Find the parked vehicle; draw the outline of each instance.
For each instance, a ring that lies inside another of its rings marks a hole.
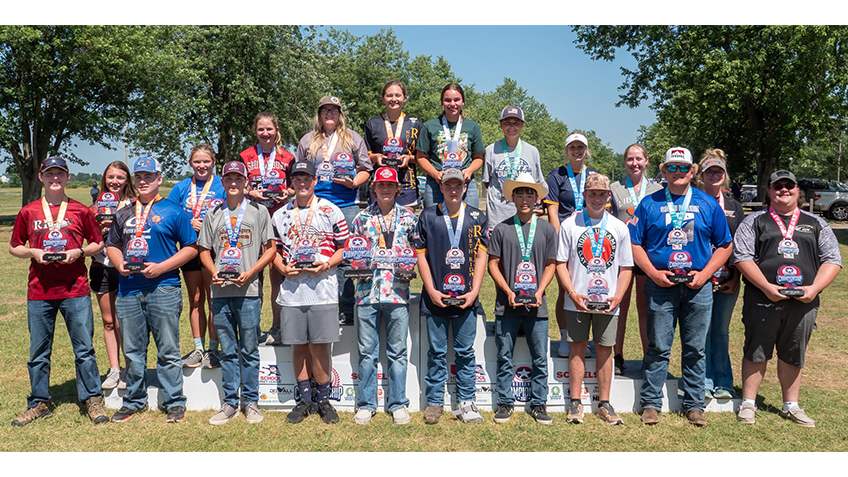
[[[757,193],[757,187],[758,186],[754,185],[747,184],[742,186],[741,202],[745,203],[746,202],[752,202],[756,200]]]
[[[844,221],[848,220],[848,186],[842,182],[830,180],[831,181],[814,178],[803,178],[799,179],[799,187],[804,191],[807,200],[813,200],[813,210],[836,220]]]

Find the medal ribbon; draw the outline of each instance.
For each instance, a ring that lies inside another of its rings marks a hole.
[[[191,185],[191,197],[195,199],[192,209],[193,218],[199,218],[203,209],[203,205],[206,197],[211,187],[214,176],[212,174],[206,182],[199,197],[197,195],[197,188],[195,178],[192,176]]]
[[[339,135],[334,132],[329,145],[329,147],[326,141],[326,135],[322,144],[322,158],[324,162],[330,162],[332,153],[335,149],[338,142]]]
[[[787,240],[792,240],[794,233],[800,214],[800,209],[796,207],[790,220],[789,226],[788,228],[784,225],[782,220],[775,210],[770,205],[769,209],[769,213],[772,218],[778,226],[784,239]]]
[[[227,207],[228,218],[225,222],[227,232],[228,240],[230,247],[236,248],[238,243],[240,230],[248,202],[246,198],[244,198],[239,207],[235,223],[234,226],[232,222],[232,213]]]
[[[631,200],[635,211],[636,208],[645,197],[648,186],[648,181],[643,174],[640,186],[640,192],[638,198],[637,197],[634,190],[634,186],[629,176],[626,179],[626,186],[630,195]]]
[[[451,248],[459,248],[459,242],[464,222],[466,205],[464,201],[461,205],[458,216],[456,229],[452,228],[450,215],[444,201],[441,206],[448,233]]]
[[[458,118],[455,129],[455,132],[453,136],[452,143],[450,141],[451,136],[446,118],[443,114],[440,118],[444,133],[448,141],[447,146],[448,144],[447,152],[458,152],[455,150],[451,150],[450,144],[454,144],[458,149],[459,145],[459,140],[461,132],[462,122],[463,121],[461,116]]]
[[[303,230],[301,225],[300,212],[300,207],[296,204],[296,200],[293,203],[293,208],[295,211],[294,217],[296,234],[298,238]],[[304,228],[308,228],[313,220],[315,211],[317,208],[318,196],[313,196],[311,205],[310,206]]]
[[[672,223],[674,229],[682,229],[688,207],[691,201],[692,193],[691,187],[688,187],[681,207],[677,212],[673,212],[674,206],[672,198],[668,188],[665,189],[665,193],[667,202],[668,210]]]
[[[581,180],[579,188],[576,181],[574,172],[570,163],[566,167],[575,201],[575,208],[577,212],[583,209],[583,192],[585,185],[586,175],[585,167],[581,169]]]
[[[395,205],[389,215],[389,225],[386,225],[385,218],[377,205],[375,203],[375,213],[378,217],[378,222],[375,224],[377,233],[379,238],[378,248],[387,248],[387,242],[386,238],[399,227],[400,214],[398,214],[396,209],[397,205]],[[385,229],[385,233],[383,233],[383,229]]]
[[[142,204],[140,200],[136,199],[135,210],[135,237],[142,237],[143,230],[150,212],[154,203],[161,199],[161,197],[158,193],[155,198],[149,202],[142,212]]]
[[[608,214],[604,211],[602,220],[601,220],[599,228],[594,228],[595,232],[592,232],[591,220],[587,211],[584,207],[583,212],[584,223],[587,228],[592,251],[592,258],[602,258],[604,240],[607,228]]]
[[[507,177],[512,180],[515,180],[517,176],[520,162],[521,150],[522,146],[520,138],[514,150],[514,158],[510,157],[506,140],[502,138],[502,147],[503,153],[506,159],[507,171]]]
[[[387,136],[387,137],[391,139],[396,138],[400,138],[402,131],[405,113],[401,112],[396,124],[396,131],[392,131],[390,122],[387,115],[384,116],[384,120]]]
[[[720,190],[719,194],[718,199],[717,199],[719,203],[722,210],[723,212],[725,209],[725,201],[723,193]]]
[[[529,262],[532,254],[532,247],[534,240],[537,224],[537,216],[534,214],[531,218],[527,241],[525,242],[523,231],[519,220],[517,214],[513,218],[514,225],[518,239],[522,257],[522,261]]]
[[[44,216],[50,230],[58,231],[60,228],[65,216],[69,202],[69,198],[64,198],[59,207],[59,212],[56,221],[54,222],[52,214],[49,207],[49,203],[47,202],[46,198],[42,198],[42,208]]]
[[[257,152],[259,163],[260,174],[263,179],[266,175],[266,172],[274,169],[275,162],[276,158],[276,146],[273,147],[268,157],[269,158],[265,158],[261,146],[257,144]]]

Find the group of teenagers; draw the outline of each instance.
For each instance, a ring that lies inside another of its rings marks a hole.
[[[513,356],[517,335],[525,335],[532,360],[528,413],[541,425],[553,422],[546,409],[549,317],[546,290],[556,276],[559,287],[554,313],[561,336],[556,355],[569,358],[570,392],[566,421],[581,424],[584,362],[594,348],[599,394],[596,416],[612,425],[624,423],[608,400],[613,375],[624,374],[623,342],[634,283],[643,355],[640,400],[643,424],[658,424],[675,328],[680,328],[683,412],[689,423],[703,427],[706,400],[734,398],[728,331],[742,276],[746,282],[743,306],[745,332],[740,423],[755,423],[756,393],[776,348],[784,405],[779,414],[802,426],[815,426],[798,404],[801,371],[819,304],[818,295],[842,269],[836,236],[824,220],[800,209],[804,198],[791,171],[771,174],[764,210],[747,215],[728,191],[727,160],[719,148],[705,151],[698,165],[687,148],[669,148],[660,167],[666,186],[649,179],[647,149],[635,143],[623,152],[627,177],[614,183],[588,166],[589,144],[585,134],[575,130],[565,139],[565,164],[544,177],[537,148],[519,138],[526,119],[520,106],[505,106],[499,118],[503,139],[485,147],[479,125],[465,115],[463,88],[452,82],[441,90],[442,114],[425,123],[402,112],[407,96],[402,83],[392,80],[381,89],[385,112],[366,123],[364,138],[347,127],[341,100],[333,95],[319,99],[312,130],[301,139],[294,156],[282,147],[276,116],[263,111],[253,120],[257,143],[215,174],[215,152],[207,143],[193,147],[188,159],[194,175],[174,185],[167,199],[161,198],[162,166],[148,155],[135,160],[132,171],[120,160],[105,168],[98,200],[91,208],[67,197],[68,163],[59,156],[47,158],[39,169],[45,197],[22,208],[15,221],[9,252],[31,261],[27,299],[30,351],[28,408],[11,424],[18,427],[51,415],[49,385],[50,361],[56,314],[61,310],[74,348],[78,395],[93,423],[122,422],[147,409],[147,353],[151,334],[158,350],[156,372],[167,422],[180,422],[186,416],[181,367],[222,367],[224,404],[209,422],[223,425],[243,412],[247,423],[259,423],[259,345],[291,345],[297,403],[285,419],[295,425],[315,413],[327,424],[340,422],[331,400],[331,344],[340,340],[340,326],[354,324],[360,358],[356,424],[368,424],[378,409],[378,350],[384,345],[388,361],[386,407],[396,425],[411,422],[406,391],[410,288],[415,263],[423,284],[420,306],[428,347],[424,423],[437,424],[444,413],[449,330],[452,335],[458,419],[468,424],[484,420],[476,406],[475,335],[483,310],[478,298],[486,269],[496,286],[494,314],[497,349],[497,423],[507,422],[515,409]],[[100,307],[110,368],[101,384],[93,346],[92,290]],[[178,323],[183,307],[179,269],[186,281],[194,349],[181,358]],[[273,318],[269,332],[261,333],[262,282],[270,279]],[[102,389],[126,389],[120,410],[106,416]],[[488,196],[485,213],[480,210],[475,175],[481,169]],[[370,182],[369,204],[362,210],[356,201],[357,189]],[[427,176],[419,198],[418,168]]]

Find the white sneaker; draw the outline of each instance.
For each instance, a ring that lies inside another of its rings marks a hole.
[[[452,412],[458,416],[459,420],[467,424],[483,422],[483,417],[477,408],[475,403],[470,401],[465,401],[460,403],[459,409]]]
[[[405,406],[392,411],[393,423],[395,424],[402,425],[410,423],[411,419],[408,411]]]
[[[356,412],[354,420],[356,424],[366,425],[369,424],[375,412],[368,409],[361,408]]]
[[[117,388],[120,381],[120,377],[121,373],[118,368],[111,368],[107,374],[106,377],[101,386],[102,389],[107,390]]]
[[[568,358],[570,353],[570,343],[563,337],[560,342],[560,344],[557,351],[557,355],[561,358]]]
[[[225,424],[238,414],[238,408],[237,408],[226,403],[224,403],[221,408],[219,412],[214,415],[210,418],[209,423],[213,425],[221,425]]]
[[[262,422],[264,418],[256,402],[251,402],[244,407],[244,412],[247,424],[257,424]]]

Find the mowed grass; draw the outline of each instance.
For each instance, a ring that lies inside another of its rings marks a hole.
[[[25,408],[30,386],[26,367],[29,337],[26,320],[26,289],[28,262],[0,252],[0,265],[5,281],[0,294],[0,451],[405,451],[586,451],[848,451],[848,330],[844,310],[848,309],[848,278],[842,272],[824,294],[818,318],[818,328],[809,345],[802,383],[801,404],[818,423],[815,429],[800,428],[776,415],[782,401],[774,365],[770,366],[758,396],[759,413],[754,427],[737,424],[734,413],[708,413],[709,426],[700,430],[688,425],[680,414],[663,415],[659,426],[647,427],[640,424],[639,416],[631,412],[621,413],[626,425],[610,427],[588,413],[584,425],[566,425],[563,414],[555,413],[553,426],[539,426],[523,412],[517,412],[507,425],[494,425],[491,412],[483,412],[487,422],[469,427],[446,414],[437,426],[424,425],[420,411],[409,426],[394,426],[386,413],[378,413],[369,426],[354,425],[352,413],[341,413],[341,424],[325,426],[316,415],[297,425],[287,424],[284,412],[266,412],[263,424],[248,426],[241,416],[224,427],[207,424],[214,411],[189,412],[181,425],[166,424],[164,414],[155,410],[136,415],[127,423],[93,426],[77,405],[72,352],[68,335],[60,317],[57,322],[52,361],[51,392],[55,405],[53,417],[22,428],[13,428],[8,424]],[[737,393],[741,392],[740,370],[743,336],[740,297],[731,326],[731,356]],[[625,347],[626,359],[639,359],[641,354],[635,310],[631,310]],[[98,307],[94,304],[95,346],[102,377],[108,368]],[[486,277],[481,297],[490,319],[494,301],[494,284]],[[186,304],[181,317],[181,346],[184,351],[192,348]],[[11,222],[0,224],[0,242],[5,248],[10,241]],[[837,230],[844,261],[848,254],[848,230]],[[670,372],[679,376],[680,348],[675,344]],[[271,323],[270,304],[266,299],[261,328],[267,329]],[[86,203],[90,202],[86,190],[69,191],[71,196]],[[0,215],[6,215],[8,210],[5,194],[0,194]],[[560,339],[555,320],[551,320],[551,339]],[[553,308],[556,284],[549,287],[549,308]],[[155,363],[155,347],[152,342],[148,363]],[[420,281],[413,282],[413,291],[420,291]],[[13,203],[19,207],[20,194]],[[270,292],[266,282],[266,298]]]

